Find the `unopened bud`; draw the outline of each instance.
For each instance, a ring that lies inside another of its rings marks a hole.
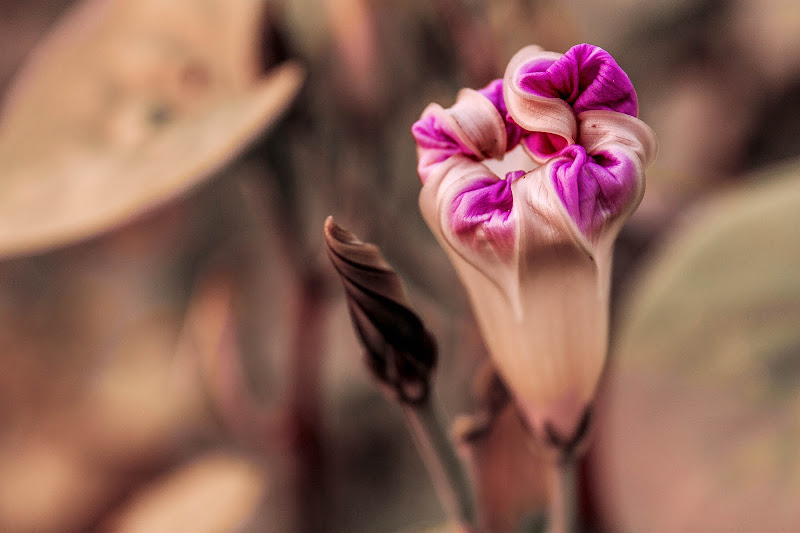
[[[377,246],[363,242],[355,235],[337,225],[329,216],[324,225],[325,237],[329,256],[344,285],[350,314],[356,331],[365,351],[367,366],[377,380],[400,402],[411,404],[423,402],[428,396],[432,375],[437,359],[437,350],[435,340],[411,307],[399,277],[385,260]]]

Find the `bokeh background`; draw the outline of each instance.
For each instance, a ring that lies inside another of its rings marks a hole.
[[[488,401],[484,349],[455,274],[418,214],[416,159],[410,127],[429,101],[450,105],[460,87],[478,88],[500,75],[513,52],[532,42],[559,53],[582,41],[602,46],[626,69],[638,91],[642,118],[656,131],[661,145],[643,203],[620,235],[615,260],[611,362],[600,396],[591,446],[581,468],[581,508],[590,531],[794,531],[800,521],[800,8],[795,0],[434,0],[184,0],[166,3],[147,0],[0,0],[0,165],[0,531],[139,531],[389,532],[425,530],[445,520],[397,407],[384,399],[363,368],[340,287],[323,251],[322,222],[328,214],[381,249],[405,281],[412,300],[440,342],[437,388],[449,415],[474,411]],[[490,434],[464,451],[474,466],[485,513],[497,532],[531,523],[545,505],[546,477],[513,412],[503,411]],[[288,60],[301,76],[296,92],[289,82],[256,123],[241,123],[260,83]]]

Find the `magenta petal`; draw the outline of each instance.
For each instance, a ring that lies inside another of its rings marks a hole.
[[[625,150],[606,149],[589,157],[581,145],[571,145],[562,152],[559,159],[553,162],[551,178],[557,193],[570,216],[584,235],[591,236],[602,228],[607,221],[619,215],[629,207],[629,203],[637,191],[639,167]]]
[[[424,184],[438,164],[457,154],[463,155],[475,161],[491,158],[500,158],[506,153],[508,133],[507,123],[497,106],[499,104],[475,90],[464,89],[459,92],[455,104],[446,110],[437,104],[430,104],[423,112],[422,116],[412,127],[412,133],[417,143],[419,160],[418,171]]]
[[[508,110],[503,95],[503,78],[491,82],[485,87],[477,91],[487,98],[493,104],[500,114],[505,124],[507,139],[506,148],[507,152],[517,146],[524,131],[509,117]]]
[[[636,117],[638,112],[637,97],[631,81],[611,55],[601,48],[587,44],[581,44],[573,47],[563,56],[550,65],[538,59],[524,65],[519,71],[517,82],[522,89],[539,96],[563,99],[572,106],[576,114],[588,110],[612,110]]]
[[[546,159],[556,154],[568,145],[568,140],[557,134],[541,132],[532,132],[523,138],[522,141],[532,156],[541,160]]]
[[[520,170],[508,173],[504,179],[499,179],[495,176],[489,176],[472,182],[462,191],[456,195],[451,206],[449,219],[452,230],[463,241],[469,241],[471,237],[490,243],[500,257],[508,257],[514,251],[516,224],[512,216],[513,200],[511,184],[524,175],[524,171]]]
[[[426,110],[422,117],[412,126],[412,134],[418,147],[418,172],[424,184],[434,166],[459,153],[475,158],[475,154],[460,140],[458,136],[441,118],[437,113]]]

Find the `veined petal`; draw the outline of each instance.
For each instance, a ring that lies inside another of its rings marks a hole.
[[[551,98],[558,98],[570,104],[576,113],[591,110],[607,110],[620,112],[634,117],[638,115],[638,105],[636,93],[629,78],[608,52],[594,45],[582,44],[571,47],[565,54],[549,65],[539,58],[530,59],[518,67],[514,75],[514,82],[520,89],[531,94]]]
[[[420,192],[420,209],[428,225],[455,265],[461,263],[468,265],[501,292],[511,308],[520,309],[516,294],[517,242],[518,225],[513,207],[512,182],[519,177],[519,173],[510,173],[506,181],[500,178],[484,165],[457,154],[438,166]]]
[[[558,157],[546,165],[543,169],[549,176],[566,210],[581,232],[592,241],[608,221],[615,218],[621,213],[629,211],[629,206],[633,201],[638,205],[643,189],[643,168],[631,151],[618,145],[610,147],[590,156],[581,145],[572,145],[561,152]]]
[[[591,241],[595,241],[599,233],[611,222],[632,212],[638,205],[644,192],[644,179],[645,169],[655,157],[657,146],[655,135],[647,125],[634,117],[611,111],[588,111],[580,115],[580,144],[568,146],[536,172],[543,172],[549,176],[567,212],[583,235]]]
[[[412,133],[416,141],[419,161],[418,172],[423,183],[427,181],[434,167],[457,153],[476,160],[502,157],[507,149],[507,134],[505,121],[493,102],[476,90],[464,89],[459,92],[456,102],[451,108],[445,109],[437,104],[430,104],[424,111],[421,117],[412,127]]]

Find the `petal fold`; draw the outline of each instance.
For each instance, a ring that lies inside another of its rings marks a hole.
[[[412,127],[412,134],[416,140],[419,161],[418,172],[423,183],[428,179],[435,166],[456,154],[460,154],[476,160],[502,157],[507,150],[507,135],[505,121],[493,102],[477,91],[470,89],[463,89],[459,92],[456,102],[451,108],[445,109],[437,104],[430,104],[423,112],[422,116]]]
[[[484,166],[460,155],[445,163],[447,170],[434,174],[421,190],[420,205],[424,218],[449,256],[469,294],[483,336],[498,368],[511,389],[528,422],[537,434],[543,435],[549,425],[561,435],[572,436],[592,398],[605,360],[608,284],[603,281],[610,263],[610,249],[597,250],[587,244],[568,214],[549,175],[536,171],[520,176],[512,173],[504,180],[490,174]],[[504,239],[499,240],[493,233],[495,222],[502,228]]]
[[[634,198],[643,182],[643,169],[636,157],[628,150],[618,145],[614,146],[589,156],[581,145],[571,145],[542,169],[550,178],[566,210],[583,235],[593,241],[609,220],[616,218],[619,214],[629,211],[629,204],[635,200],[637,205],[640,198]]]
[[[638,105],[636,93],[629,78],[609,53],[595,45],[581,44],[573,47],[549,66],[538,58],[529,60],[519,66],[514,75],[514,83],[525,92],[543,97],[558,98],[568,103],[576,113],[591,110],[607,110],[619,112],[635,117],[638,113]]]
[[[508,111],[503,93],[503,78],[491,81],[486,87],[477,91],[488,99],[495,107],[499,113],[505,124],[506,132],[506,151],[509,151],[518,145],[524,132],[518,125],[511,120]]]
[[[449,224],[455,234],[462,240],[479,240],[491,244],[498,256],[509,258],[514,251],[515,221],[512,216],[513,198],[511,184],[526,173],[521,170],[508,173],[503,180],[494,175],[490,175],[471,181],[455,196],[449,209]]]
[[[584,44],[572,47],[565,55],[545,51],[534,45],[522,49],[511,59],[504,75],[503,90],[510,120],[527,130],[521,141],[530,155],[539,162],[543,162],[567,146],[577,142],[578,124],[574,115],[589,111],[611,111],[634,117],[638,115],[638,100],[630,79],[607,52],[595,46]]]
[[[532,69],[546,69],[560,58],[561,54],[543,51],[539,46],[527,46],[513,56],[506,69],[503,81],[503,94],[509,114],[514,123],[531,133],[522,141],[530,156],[539,162],[542,162],[564,147],[575,142],[578,131],[576,118],[571,106],[564,100],[545,94],[537,94],[527,90],[519,82],[519,72],[526,67]]]

